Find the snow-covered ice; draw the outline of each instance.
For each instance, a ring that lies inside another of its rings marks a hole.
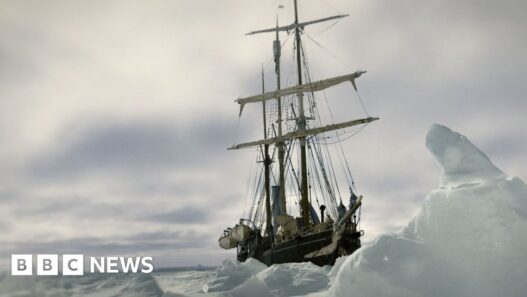
[[[433,125],[427,134],[426,145],[444,171],[438,188],[431,191],[426,197],[419,213],[399,232],[380,236],[370,244],[361,248],[352,255],[338,259],[334,267],[319,267],[309,263],[280,264],[267,267],[255,260],[251,260],[244,263],[228,260],[215,270],[156,273],[144,276],[91,276],[58,280],[29,278],[0,277],[0,296],[207,296],[312,296],[406,296],[469,296],[479,297],[492,296],[523,297],[527,295],[527,186],[520,178],[508,177],[490,161],[488,157],[475,146],[464,136],[440,125]]]
[[[474,183],[483,182],[490,179],[498,179],[504,177],[504,173],[493,164],[486,155],[482,152],[464,136],[449,129],[450,128],[435,124],[430,128],[426,138],[426,146],[434,156],[444,171],[441,180],[441,186],[451,186]]]

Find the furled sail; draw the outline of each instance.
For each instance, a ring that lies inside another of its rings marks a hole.
[[[299,23],[295,23],[285,26],[266,29],[254,31],[245,34],[248,35],[252,35],[260,33],[272,32],[281,31],[286,31],[288,32],[292,30],[297,28],[297,27],[303,30],[305,26],[313,24],[327,21],[342,18],[349,16],[350,15],[347,14],[343,15],[338,15],[310,21]]]
[[[269,138],[261,140],[239,144],[228,148],[228,150],[235,150],[243,148],[268,144],[272,144],[306,136],[314,135],[326,132],[344,128],[356,125],[369,123],[379,119],[378,117],[369,117],[367,118],[359,119],[340,123],[336,124],[332,124],[321,127],[314,128],[303,130],[299,130],[288,133],[280,137]]]
[[[240,116],[246,103],[260,102],[285,96],[295,94],[307,92],[314,92],[323,90],[346,81],[350,81],[356,90],[355,79],[359,77],[367,71],[360,70],[353,73],[349,74],[318,81],[307,83],[278,90],[261,94],[243,98],[240,98],[234,101],[240,104]]]

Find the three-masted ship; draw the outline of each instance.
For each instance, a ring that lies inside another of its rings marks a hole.
[[[327,142],[328,136],[336,137],[340,146],[345,130],[351,127],[366,124],[379,119],[371,116],[338,123],[322,125],[318,115],[315,94],[347,81],[357,92],[356,81],[366,71],[359,71],[318,81],[311,81],[307,71],[302,43],[302,36],[305,26],[342,18],[348,15],[338,15],[299,23],[297,1],[294,0],[294,23],[279,27],[278,22],[274,28],[250,32],[248,35],[270,32],[274,32],[273,50],[276,80],[276,91],[265,92],[262,69],[262,94],[237,99],[241,117],[245,104],[261,104],[263,111],[263,139],[231,146],[230,150],[256,147],[262,169],[261,174],[255,177],[255,187],[247,217],[231,228],[227,228],[219,238],[220,248],[237,250],[237,259],[244,262],[249,256],[269,265],[277,263],[310,261],[318,265],[332,265],[337,257],[351,254],[361,246],[361,237],[364,233],[359,227],[362,196],[356,194],[356,190],[347,161],[345,161],[349,191],[349,203],[344,204]],[[294,58],[296,66],[296,85],[281,88],[280,65],[282,44],[279,38],[280,32],[286,32],[294,38]],[[340,147],[343,156],[345,151]]]

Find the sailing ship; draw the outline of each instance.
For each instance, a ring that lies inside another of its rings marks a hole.
[[[329,88],[350,81],[353,88],[357,92],[356,80],[366,71],[356,71],[352,73],[317,81],[311,81],[305,61],[302,39],[304,28],[310,25],[340,19],[349,15],[342,14],[305,22],[299,22],[297,0],[294,0],[294,22],[286,26],[278,26],[278,16],[275,27],[251,32],[246,35],[274,32],[273,48],[276,82],[276,90],[266,93],[262,68],[262,93],[234,100],[240,105],[239,117],[247,104],[262,104],[263,114],[263,139],[234,145],[229,150],[256,148],[262,169],[261,174],[255,174],[254,194],[250,199],[250,209],[236,226],[225,229],[219,239],[220,248],[237,250],[237,260],[242,262],[249,258],[254,258],[268,265],[291,262],[312,262],[320,266],[333,264],[338,257],[351,254],[361,246],[361,236],[365,233],[359,227],[362,196],[356,194],[356,189],[347,160],[345,170],[350,192],[348,206],[344,206],[327,141],[328,137],[336,137],[343,156],[342,144],[344,132],[354,126],[362,127],[380,118],[368,116],[343,122],[321,125],[315,95]],[[294,39],[293,59],[296,63],[296,85],[281,88],[280,62],[282,46],[279,35],[283,31]]]

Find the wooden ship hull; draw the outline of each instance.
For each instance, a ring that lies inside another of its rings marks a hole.
[[[305,233],[295,233],[289,238],[280,240],[276,238],[274,239],[268,236],[261,236],[261,231],[256,228],[252,228],[247,224],[242,221],[234,228],[227,231],[224,236],[220,238],[220,246],[222,241],[229,237],[236,242],[237,252],[237,260],[243,262],[248,258],[254,258],[267,265],[296,262],[306,262],[308,261],[320,266],[329,265],[333,265],[338,257],[352,254],[356,250],[361,247],[361,242],[360,238],[364,233],[361,231],[357,231],[357,226],[352,220],[353,215],[361,205],[362,196],[355,203],[337,223],[329,222],[323,222],[316,225]],[[239,226],[243,226],[250,231],[244,240],[236,240],[234,230],[240,229]]]
[[[333,236],[333,231],[329,230],[295,238],[282,243],[278,244],[273,247],[265,250],[262,254],[252,256],[267,265],[295,262],[304,262],[309,261],[320,266],[329,265],[333,265],[338,257],[352,254],[357,249],[361,247],[360,236],[360,232],[356,232],[347,236],[339,241],[335,249],[331,252],[327,254],[316,255],[316,252],[331,244]],[[311,256],[314,252],[315,255]]]

